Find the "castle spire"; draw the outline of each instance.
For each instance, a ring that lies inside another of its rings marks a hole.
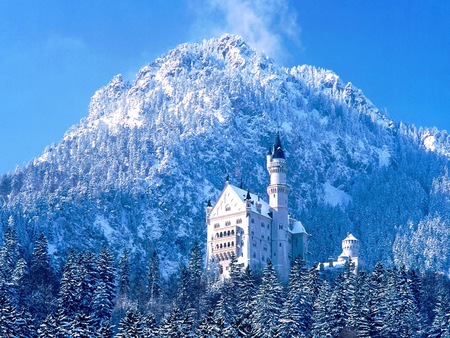
[[[276,158],[285,159],[284,151],[282,147],[279,130],[278,131],[274,142],[272,150],[272,154],[273,158]]]
[[[251,196],[249,190],[247,190],[246,200],[251,200]]]

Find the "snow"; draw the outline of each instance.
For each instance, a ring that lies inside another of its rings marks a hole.
[[[435,151],[436,147],[435,144],[436,140],[435,136],[431,135],[428,136],[424,138],[423,143],[426,149],[433,151]]]
[[[351,200],[351,198],[348,194],[341,190],[333,186],[332,186],[328,181],[323,184],[324,192],[324,202],[332,206],[339,206],[343,207],[347,205]]]
[[[379,163],[380,167],[385,167],[389,166],[391,157],[390,153],[387,147],[385,146],[384,145],[383,149],[378,149],[378,153]]]
[[[104,218],[104,216],[98,215],[97,215],[95,220],[94,222],[94,226],[100,228],[103,232],[104,236],[110,241],[114,232],[114,230],[110,225],[107,219]]]
[[[289,231],[293,234],[307,233],[303,225],[300,221],[295,221],[292,225],[292,230]]]

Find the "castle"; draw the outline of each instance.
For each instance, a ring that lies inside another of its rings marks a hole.
[[[257,195],[231,184],[227,178],[225,186],[214,206],[209,201],[206,211],[207,235],[207,257],[208,267],[211,268],[216,265],[222,278],[229,277],[229,266],[234,253],[240,267],[244,268],[248,266],[255,272],[261,269],[271,260],[280,279],[287,280],[292,262],[297,256],[301,256],[303,260],[308,261],[308,234],[302,224],[289,216],[288,203],[288,197],[290,190],[286,180],[288,170],[284,150],[281,144],[280,135],[277,134],[274,144],[270,147],[266,159],[268,172],[270,176],[270,183],[267,188],[269,199],[269,204]]]

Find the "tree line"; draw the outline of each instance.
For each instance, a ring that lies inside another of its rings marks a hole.
[[[242,337],[450,337],[450,283],[446,276],[434,273],[420,274],[402,267],[385,267],[379,263],[370,271],[354,272],[353,264],[347,264],[343,269],[324,272],[305,266],[300,258],[294,261],[287,285],[280,282],[271,263],[260,272],[253,272],[248,268],[242,270],[234,256],[230,263],[230,279],[222,280],[215,274],[205,270],[202,251],[199,244],[195,244],[191,250],[187,266],[181,266],[178,276],[162,277],[157,251],[153,252],[137,284],[132,278],[131,254],[127,249],[116,259],[106,246],[98,253],[70,251],[61,272],[52,266],[46,237],[42,235],[36,240],[30,257],[24,257],[15,228],[11,224],[6,231],[0,253],[0,337]]]

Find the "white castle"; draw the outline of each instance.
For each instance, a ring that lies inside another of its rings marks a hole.
[[[267,157],[267,167],[270,177],[270,183],[267,188],[269,203],[249,191],[232,185],[227,177],[225,186],[214,206],[209,202],[206,211],[207,235],[207,261],[208,267],[218,266],[222,278],[229,278],[229,266],[234,253],[240,267],[244,268],[248,266],[255,271],[260,270],[271,260],[280,279],[287,280],[292,262],[297,256],[301,256],[303,260],[308,261],[308,235],[301,222],[289,217],[288,206],[288,197],[290,190],[286,180],[288,170],[285,155],[281,143],[279,134],[277,134],[274,144],[270,148]]]

